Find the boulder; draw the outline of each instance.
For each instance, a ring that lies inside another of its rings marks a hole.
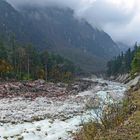
[[[130,82],[126,84],[128,87],[132,89],[138,87],[139,89],[140,81],[140,76],[138,76],[133,79],[134,80],[128,81]]]
[[[91,98],[87,99],[86,104],[86,108],[89,109],[95,109],[99,107],[100,105],[100,101],[98,97],[94,97],[96,98]]]

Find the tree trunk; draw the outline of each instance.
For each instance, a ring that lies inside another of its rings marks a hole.
[[[48,68],[46,63],[45,68],[45,79],[47,82],[48,78]]]
[[[30,77],[30,63],[29,54],[28,56],[28,60],[27,64],[28,62],[27,67],[28,67],[27,69],[28,77],[28,81]]]

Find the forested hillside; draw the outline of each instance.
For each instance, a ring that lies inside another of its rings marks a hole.
[[[77,19],[74,15],[73,10],[66,8],[49,7],[45,7],[31,6],[27,5],[19,7],[14,7],[5,1],[1,0],[0,3],[0,34],[2,34],[7,38],[14,34],[18,42],[23,43],[28,43],[28,42],[32,43],[34,47],[38,50],[46,50],[46,49],[50,52],[61,55],[65,58],[70,60],[87,72],[100,72],[105,71],[107,61],[117,54],[119,54],[119,49],[117,45],[108,34],[103,31],[97,28],[93,28],[88,22],[83,19]]]
[[[12,38],[10,42],[0,39],[0,74],[1,78],[9,78],[21,80],[27,80],[42,79],[56,81],[67,81],[71,80],[76,72],[80,72],[80,69],[79,69],[70,61],[58,55],[55,55],[46,51],[38,52],[31,44],[25,45],[23,45],[17,44],[14,38]]]
[[[130,47],[124,54],[123,52],[112,60],[108,62],[107,66],[108,68],[107,72],[108,76],[122,74],[129,73],[134,74],[138,72],[140,72],[140,46],[137,45],[137,42],[134,47],[134,49],[130,49]]]

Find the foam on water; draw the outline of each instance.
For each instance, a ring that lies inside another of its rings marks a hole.
[[[92,79],[95,81],[99,82],[100,84],[95,87],[91,90],[80,93],[75,97],[76,96],[71,96],[71,100],[74,100],[73,102],[69,102],[69,100],[67,100],[63,103],[58,105],[58,104],[53,103],[53,104],[50,111],[53,111],[53,106],[54,108],[54,115],[56,112],[56,115],[60,113],[60,112],[65,114],[67,116],[72,116],[65,119],[61,120],[61,118],[53,118],[49,117],[44,120],[36,122],[29,123],[25,122],[20,124],[13,124],[9,123],[3,124],[1,122],[0,131],[0,140],[4,140],[5,137],[9,140],[16,140],[20,137],[22,137],[26,140],[57,140],[61,138],[63,140],[71,140],[71,132],[73,132],[77,131],[80,127],[82,120],[88,121],[91,117],[91,113],[95,118],[96,116],[93,110],[87,110],[83,108],[84,106],[82,101],[82,104],[75,102],[74,98],[75,99],[77,97],[81,97],[86,98],[87,96],[93,98],[95,95],[99,97],[101,101],[109,102],[108,101],[108,95],[112,97],[117,100],[121,100],[123,96],[126,89],[126,87],[122,84],[109,81],[107,81],[100,79]],[[81,106],[83,109],[83,113],[78,115],[79,114],[74,113],[74,109],[77,113]],[[106,82],[106,86],[99,85]],[[41,100],[43,99],[39,100],[40,104],[42,104],[43,100]],[[45,105],[46,111],[49,111],[47,107]],[[26,102],[22,102],[23,106]],[[34,106],[34,103],[29,104]],[[2,110],[2,104],[0,107]],[[15,104],[18,105],[18,104],[19,103]],[[67,114],[64,113],[67,112]],[[32,109],[31,112],[32,114]]]

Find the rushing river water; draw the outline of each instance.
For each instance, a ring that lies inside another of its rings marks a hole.
[[[85,119],[87,121],[91,116],[91,110],[87,110],[86,106],[89,102],[94,104],[96,99],[95,97],[98,97],[98,101],[100,100],[100,102],[105,101],[103,102],[108,102],[108,96],[110,96],[114,99],[117,100],[121,100],[123,97],[126,89],[125,85],[118,83],[104,80],[100,79],[89,79],[91,80],[98,83],[97,85],[93,87],[88,91],[83,92],[78,94],[79,95],[70,95],[65,99],[59,99],[49,98],[49,99],[42,97],[38,98],[34,101],[30,101],[22,100],[21,98],[17,99],[14,99],[10,101],[6,101],[9,99],[4,99],[0,101],[0,108],[4,110],[8,118],[8,116],[12,111],[13,108],[17,108],[13,111],[13,119],[15,116],[22,117],[28,116],[30,117],[32,113],[35,113],[35,109],[41,110],[40,111],[37,115],[42,115],[47,112],[48,116],[43,120],[39,121],[27,122],[20,122],[16,124],[13,124],[9,122],[3,124],[2,122],[0,125],[0,140],[23,140],[21,139],[28,140],[68,140],[72,138],[71,133],[77,131],[80,127],[81,122]],[[22,108],[26,108],[26,110],[24,109],[24,114],[22,113],[23,109]]]

